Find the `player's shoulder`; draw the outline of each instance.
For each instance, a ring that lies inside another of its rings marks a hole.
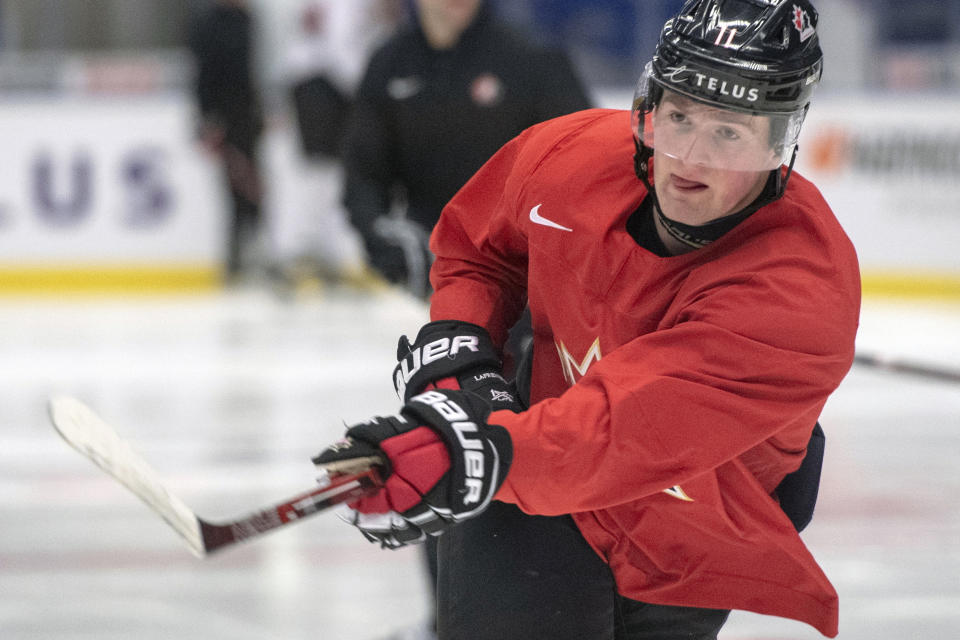
[[[814,183],[795,170],[791,175],[782,199],[783,204],[791,207],[805,215],[813,215],[819,218],[825,218],[829,220],[835,220],[832,210],[820,190]]]
[[[589,109],[557,117],[532,126],[508,143],[496,156],[498,162],[507,162],[510,166],[511,180],[526,183],[533,181],[539,186],[558,185],[574,176],[581,180],[597,180],[614,172],[631,170],[632,136],[627,113],[601,109]]]
[[[525,131],[522,136],[525,155],[536,155],[541,161],[549,157],[571,156],[584,161],[594,156],[601,157],[613,150],[625,145],[630,146],[632,138],[629,120],[629,112],[620,110],[592,108],[557,117],[534,125]]]
[[[777,244],[782,254],[813,255],[819,253],[826,257],[825,264],[830,264],[833,270],[842,271],[850,276],[851,282],[857,279],[858,267],[855,248],[830,206],[816,185],[798,172],[793,172],[782,198],[771,205],[773,215],[761,217],[769,226],[766,231],[779,234]]]

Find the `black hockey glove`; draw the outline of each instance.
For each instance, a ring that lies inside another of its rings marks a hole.
[[[431,390],[411,398],[398,415],[376,418],[348,428],[345,441],[327,448],[312,460],[315,464],[324,465],[380,454],[388,459],[385,485],[379,492],[349,504],[354,511],[352,521],[370,541],[379,542],[383,548],[395,548],[425,540],[427,535],[438,535],[457,522],[479,515],[485,510],[506,477],[512,458],[512,443],[506,428],[485,422],[490,410],[488,404],[470,392],[450,390]]]
[[[438,388],[467,390],[476,394],[489,404],[492,410],[523,411],[515,387],[501,375],[501,359],[487,331],[478,325],[454,320],[430,322],[421,328],[413,345],[405,335],[399,339],[397,355],[398,363],[393,372],[394,387],[400,399],[405,402],[424,390]]]
[[[369,260],[372,266],[384,276],[388,281],[402,285],[411,294],[422,299],[428,298],[431,291],[429,279],[429,274],[433,259],[429,246],[429,231],[417,223],[409,219],[385,215],[375,218],[372,227],[372,233],[368,233],[366,239]]]

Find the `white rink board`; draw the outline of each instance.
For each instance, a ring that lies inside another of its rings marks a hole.
[[[65,266],[90,264],[213,265],[220,262],[223,242],[223,193],[217,165],[200,153],[193,137],[193,106],[186,94],[135,98],[16,99],[0,103],[0,262],[10,265]]]
[[[51,99],[42,97],[0,101],[0,264],[22,266],[147,265],[214,265],[222,262],[225,196],[216,165],[199,151],[193,139],[194,107],[188,94],[140,97]],[[804,127],[796,169],[817,184],[856,245],[864,273],[885,272],[960,277],[960,257],[953,246],[960,233],[960,125],[960,97],[915,97],[905,102],[901,96],[820,96],[816,99]],[[630,104],[629,95],[613,92],[596,96],[598,105],[624,108]]]
[[[796,169],[818,186],[857,248],[863,269],[937,273],[960,276],[960,258],[955,245],[960,235],[960,119],[960,98],[886,96],[816,99],[804,125]]]

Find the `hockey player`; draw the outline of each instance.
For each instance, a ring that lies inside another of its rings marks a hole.
[[[498,152],[447,205],[433,236],[431,319],[411,345],[403,340],[395,381],[406,402],[398,415],[376,418],[347,430],[350,446],[327,449],[316,460],[324,462],[379,452],[388,459],[386,489],[356,504],[355,526],[390,548],[440,534],[439,637],[443,639],[714,639],[733,608],[803,620],[830,637],[837,634],[838,595],[797,534],[809,514],[788,509],[783,480],[800,467],[818,415],[852,363],[860,300],[859,270],[854,249],[816,187],[792,171],[797,138],[822,68],[815,10],[807,0],[690,0],[664,28],[654,56],[640,78],[631,118],[625,111],[591,110],[528,129]],[[529,409],[517,413],[512,389],[498,374],[499,345],[527,299],[532,312],[534,348]]]
[[[373,55],[362,82],[345,136],[343,161],[346,173],[345,203],[352,223],[362,236],[371,266],[390,282],[398,283],[421,298],[430,294],[428,275],[431,258],[427,246],[429,235],[448,199],[504,144],[532,124],[592,106],[564,53],[536,47],[498,21],[487,0],[415,0],[413,25],[397,34]]]

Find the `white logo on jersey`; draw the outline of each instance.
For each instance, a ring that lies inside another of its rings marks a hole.
[[[668,489],[663,490],[663,494],[664,493],[680,500],[690,502],[695,501],[687,495],[679,485],[676,485]]]
[[[411,98],[420,92],[423,87],[423,81],[417,76],[410,76],[406,77],[392,78],[387,85],[387,92],[390,97],[398,101],[402,101]]]
[[[592,363],[599,361],[602,357],[598,337],[591,345],[583,359],[579,361],[571,355],[564,343],[560,341],[555,343],[560,359],[564,377],[571,386],[576,384],[577,380],[585,375]],[[676,485],[662,491],[671,497],[688,502],[694,502],[680,486]]]
[[[560,359],[565,380],[571,385],[575,385],[578,379],[583,377],[592,363],[600,360],[602,356],[598,337],[589,348],[583,359],[579,361],[574,358],[570,353],[565,345],[562,341],[555,343]]]
[[[564,231],[571,232],[574,230],[572,229],[561,225],[543,217],[539,214],[539,210],[542,205],[542,203],[533,207],[530,211],[529,217],[533,223],[545,226]]]
[[[478,105],[484,107],[489,107],[497,105],[503,100],[504,88],[502,81],[496,75],[489,73],[485,73],[476,77],[470,86],[470,95],[472,100]]]

